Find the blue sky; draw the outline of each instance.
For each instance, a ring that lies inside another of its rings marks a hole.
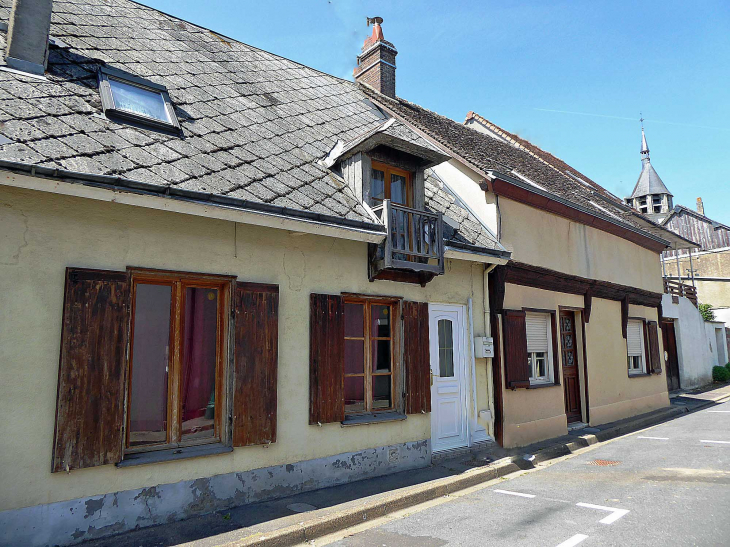
[[[239,40],[334,75],[350,79],[357,52],[371,29],[365,28],[366,16],[382,16],[384,36],[397,47],[397,95],[461,122],[470,109],[560,157],[620,197],[630,194],[640,172],[640,111],[643,115],[653,165],[674,196],[675,203],[694,208],[697,196],[703,197],[706,215],[730,225],[730,4],[727,0],[691,2],[528,1],[290,0],[251,1],[219,0],[144,0],[144,3]]]

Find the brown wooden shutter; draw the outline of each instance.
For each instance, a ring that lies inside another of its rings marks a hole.
[[[310,409],[309,424],[314,425],[320,423],[340,422],[344,420],[344,298],[338,295],[310,294]]]
[[[424,413],[431,412],[430,364],[429,343],[429,320],[427,303],[411,302],[404,302],[403,306],[404,326],[404,361],[406,386],[405,411],[408,414]]]
[[[232,434],[233,446],[243,446],[272,443],[276,441],[277,411],[278,326],[279,289],[277,285],[269,285],[238,282],[234,298],[235,330],[233,412]]]
[[[647,324],[648,342],[649,350],[649,360],[650,366],[647,367],[647,372],[653,372],[659,374],[662,372],[660,352],[659,347],[657,322],[649,321]]]
[[[96,270],[67,268],[66,277],[57,396],[56,415],[52,462],[52,473],[119,462],[122,457],[126,360],[128,340],[130,284],[127,273]]]
[[[503,317],[504,345],[505,376],[506,388],[514,388],[529,387],[529,369],[528,365],[525,311],[519,310],[503,310]]]
[[[621,302],[621,310],[622,332],[623,339],[627,339],[627,329],[629,313],[629,296],[625,295]]]
[[[560,356],[561,354],[558,340],[560,336],[560,328],[557,322],[557,316],[555,311],[550,312],[551,318],[552,349],[554,373],[554,385],[561,385],[560,372]],[[574,345],[577,339],[575,329],[575,321],[574,323]],[[572,314],[574,318],[576,314]],[[576,350],[576,356],[577,354],[577,348]]]

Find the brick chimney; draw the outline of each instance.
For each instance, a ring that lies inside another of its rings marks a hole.
[[[701,197],[698,197],[696,201],[696,208],[698,213],[704,216],[704,208],[703,201]]]
[[[379,92],[391,98],[395,98],[395,72],[396,68],[395,59],[398,52],[393,44],[384,39],[381,25],[383,21],[381,17],[367,18],[368,25],[373,24],[372,35],[365,40],[361,53],[357,58],[357,65],[353,72],[356,81],[370,86]]]
[[[7,36],[7,45],[5,53],[5,60],[8,66],[21,71],[40,75],[44,74],[47,63],[48,44],[51,20],[52,6],[52,0],[14,0],[10,15]]]

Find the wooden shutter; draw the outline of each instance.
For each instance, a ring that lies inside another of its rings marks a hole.
[[[660,352],[659,347],[657,322],[649,321],[647,324],[647,328],[649,352],[649,364],[646,369],[648,373],[653,372],[659,374],[662,372]]]
[[[560,373],[560,353],[558,340],[560,335],[556,312],[552,311],[550,314],[551,325],[553,366],[553,382],[556,386],[561,384]],[[572,314],[573,318],[574,332],[573,334],[574,338],[573,344],[577,343],[577,338],[575,322],[575,314]],[[577,347],[576,349],[576,358],[577,356]]]
[[[344,298],[338,295],[311,294],[310,299],[310,424],[337,422],[344,420]]]
[[[526,321],[526,312],[519,310],[504,310],[503,315],[504,347],[505,375],[506,387],[511,388],[529,387],[529,372],[527,350]]]
[[[411,414],[431,412],[431,405],[429,337],[429,320],[427,303],[409,302],[404,302],[403,308],[404,326],[404,360],[406,385],[405,412]]]
[[[52,473],[119,462],[122,457],[126,360],[128,340],[130,284],[127,273],[96,270],[67,268],[66,275],[54,438],[52,462]]]
[[[279,290],[277,285],[269,285],[238,282],[234,298],[235,330],[233,412],[232,437],[234,446],[242,446],[272,443],[276,441],[277,412],[278,325]]]

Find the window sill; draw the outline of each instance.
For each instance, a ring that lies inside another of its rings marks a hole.
[[[234,448],[218,443],[210,444],[146,452],[127,454],[122,461],[116,464],[117,467],[126,467],[170,461],[232,452]]]
[[[395,411],[385,411],[387,412],[375,413],[371,413],[347,416],[341,423],[342,427],[379,423],[383,422],[400,421],[408,419],[405,414]]]
[[[530,386],[526,389],[536,389],[561,386],[560,385],[559,383],[551,382],[549,383],[545,382],[543,383],[538,383],[530,384]]]
[[[647,373],[642,371],[643,372],[629,372],[628,375],[629,378],[640,377],[645,377],[653,375],[651,373]]]

